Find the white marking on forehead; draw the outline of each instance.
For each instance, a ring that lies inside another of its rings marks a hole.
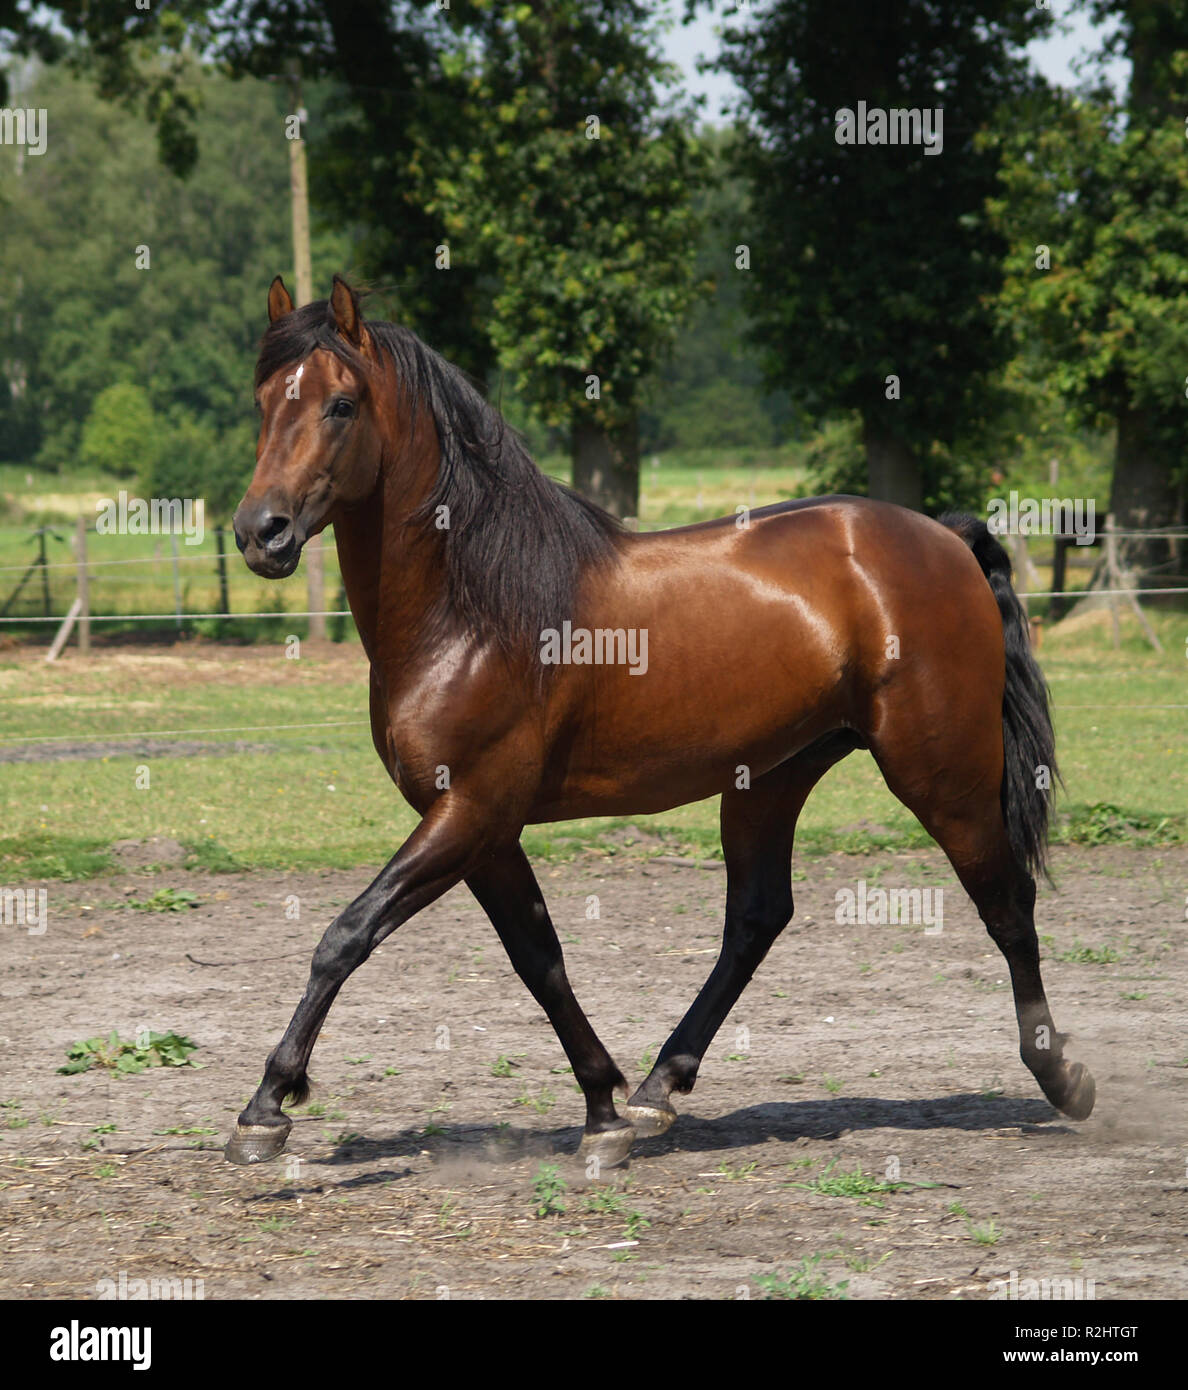
[[[298,366],[294,375],[294,379],[300,379],[303,374],[304,368],[304,362]]]

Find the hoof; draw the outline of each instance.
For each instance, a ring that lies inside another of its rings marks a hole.
[[[279,1126],[244,1125],[239,1123],[224,1149],[224,1159],[239,1165],[249,1165],[272,1159],[284,1149],[292,1125],[287,1122]]]
[[[623,1125],[616,1128],[595,1133],[584,1133],[579,1147],[578,1156],[580,1160],[587,1163],[592,1158],[596,1158],[600,1169],[619,1167],[627,1159],[636,1131],[629,1125]]]
[[[1067,1116],[1075,1120],[1084,1120],[1090,1115],[1094,1107],[1096,1092],[1095,1083],[1092,1075],[1082,1063],[1071,1063],[1068,1070],[1068,1085],[1064,1100],[1056,1106]]]
[[[638,1137],[654,1137],[664,1134],[672,1125],[677,1117],[675,1110],[670,1106],[660,1107],[649,1105],[641,1105],[627,1104],[623,1110],[623,1115],[630,1123]]]

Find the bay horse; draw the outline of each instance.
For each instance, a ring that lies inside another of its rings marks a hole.
[[[635,1136],[664,1133],[676,1117],[671,1095],[691,1091],[708,1046],[792,912],[791,857],[798,813],[823,773],[855,749],[869,749],[889,787],[942,847],[1010,968],[1022,1059],[1053,1106],[1076,1120],[1090,1115],[1096,1087],[1084,1065],[1067,1061],[1044,994],[1033,913],[1056,770],[1046,685],[1033,655],[1006,553],[981,521],[961,515],[935,519],[874,500],[837,496],[795,501],[660,533],[638,534],[539,471],[518,438],[461,373],[401,326],[363,319],[357,293],[337,276],[330,297],[296,310],[280,276],[273,280],[254,384],[261,420],[255,473],[233,520],[237,543],[252,571],[274,579],[294,573],[303,544],[332,522],[348,600],[370,665],[370,720],[375,749],[397,787],[423,819],[370,886],[330,924],[314,953],[308,986],[224,1152],[231,1161],[250,1164],[279,1154],[291,1128],[281,1104],[307,1098],[309,1056],[335,996],[351,972],[416,912],[464,881],[492,921],[516,971],[550,1019],[587,1102],[580,1152],[610,1167],[623,1161]],[[613,1098],[627,1083],[576,1001],[541,890],[519,841],[525,824],[658,812],[718,794],[727,882],[723,947],[710,975],[620,1116]]]

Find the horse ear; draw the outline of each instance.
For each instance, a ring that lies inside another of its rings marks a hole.
[[[291,297],[283,282],[282,277],[278,274],[271,283],[268,295],[268,312],[270,324],[294,310],[294,305]]]
[[[338,332],[356,347],[360,346],[362,335],[362,322],[357,295],[345,281],[335,274],[329,305],[331,319]]]

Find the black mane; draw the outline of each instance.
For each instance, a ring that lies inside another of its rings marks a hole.
[[[622,527],[616,518],[538,470],[521,439],[461,372],[403,326],[367,320],[369,335],[391,356],[409,398],[412,417],[422,407],[430,412],[436,427],[441,459],[436,485],[414,519],[433,525],[437,507],[448,506],[449,528],[444,534],[449,601],[455,613],[476,633],[494,637],[508,654],[521,659],[531,655],[538,673],[545,669],[537,659],[541,633],[573,618],[579,583],[590,567],[613,561]],[[365,374],[368,365],[336,329],[329,301],[315,301],[276,320],[263,336],[255,376],[257,388],[277,371],[322,347]]]

